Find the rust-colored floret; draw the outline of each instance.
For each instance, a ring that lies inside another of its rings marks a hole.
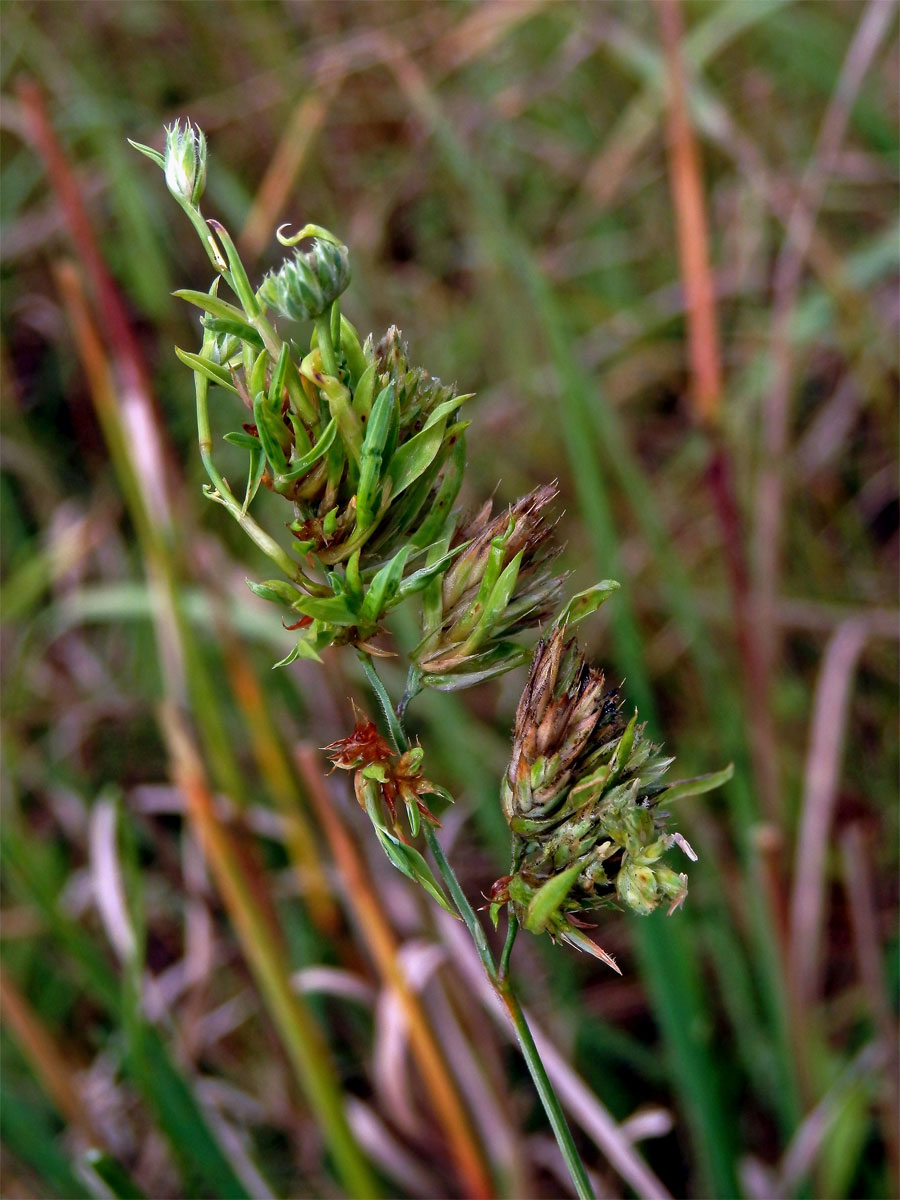
[[[387,763],[394,755],[388,743],[379,733],[374,723],[363,713],[355,708],[356,720],[355,728],[349,736],[338,740],[324,748],[333,765],[333,769],[353,770],[375,763]]]
[[[398,823],[398,800],[405,806],[407,813],[412,805],[432,825],[440,827],[440,820],[427,806],[422,798],[425,794],[435,794],[450,799],[445,790],[421,775],[423,751],[415,746],[398,757],[367,715],[356,710],[356,724],[352,734],[325,747],[334,768],[355,771],[354,790],[361,807],[366,809],[366,795],[374,786],[388,811],[395,832],[403,841],[407,840]]]

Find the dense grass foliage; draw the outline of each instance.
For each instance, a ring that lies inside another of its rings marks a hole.
[[[352,655],[270,669],[297,640],[243,582],[267,577],[228,515],[202,497],[191,382],[172,347],[199,348],[199,315],[169,293],[209,287],[211,267],[158,172],[125,138],[161,146],[163,122],[188,115],[206,129],[214,162],[203,210],[227,223],[255,280],[282,260],[274,228],[320,221],[351,246],[354,277],[347,315],[363,333],[400,325],[417,364],[471,392],[467,504],[497,491],[498,506],[556,478],[565,510],[557,526],[572,592],[609,577],[623,585],[579,634],[690,776],[736,763],[722,791],[686,800],[672,816],[698,853],[686,906],[672,917],[606,914],[596,934],[625,974],[539,939],[518,940],[512,966],[598,1195],[891,1197],[898,1195],[897,654],[897,15],[888,0],[678,0],[268,3],[18,2],[4,8],[2,474],[3,758],[0,1137],[4,1196],[568,1195],[569,1183],[528,1078],[463,930],[386,863],[342,775],[323,780],[323,748],[352,730],[351,699],[378,714]],[[427,694],[409,716],[432,777],[457,798],[440,832],[473,905],[507,869],[508,835],[498,798],[524,669],[460,696]],[[245,459],[222,441],[216,459],[238,488]],[[260,495],[258,520],[279,533],[279,497]],[[391,632],[407,648],[417,639],[410,613],[398,610]],[[385,659],[382,674],[395,697],[404,681]],[[217,440],[234,418],[212,411]]]

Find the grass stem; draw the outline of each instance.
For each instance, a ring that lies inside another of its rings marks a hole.
[[[507,1010],[525,1060],[573,1183],[579,1200],[593,1200],[594,1194],[558,1098],[551,1083],[514,990],[508,971],[510,954],[515,936],[515,918],[510,915],[510,930],[502,958],[503,970],[499,971],[483,928],[438,840],[434,827],[424,822],[424,837],[442,879],[460,916],[468,929],[488,977]],[[398,750],[405,751],[408,747],[408,738],[368,653],[360,652],[359,656],[367,676],[380,702]]]

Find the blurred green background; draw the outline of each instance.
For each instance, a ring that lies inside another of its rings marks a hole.
[[[236,911],[197,839],[228,830],[289,977],[324,1034],[351,1125],[387,1196],[475,1195],[464,1146],[483,1164],[481,1195],[566,1196],[569,1187],[522,1064],[476,984],[467,945],[382,858],[341,779],[317,797],[309,753],[349,731],[351,695],[368,704],[352,655],[271,671],[293,640],[242,581],[268,575],[226,513],[202,498],[191,379],[172,350],[199,346],[199,318],[170,291],[209,287],[209,263],[157,172],[125,139],[161,146],[163,122],[190,115],[210,137],[207,211],[235,235],[254,280],[280,259],[274,227],[318,221],[350,245],[354,275],[345,310],[362,332],[401,326],[415,362],[473,392],[465,501],[508,500],[558,477],[565,510],[557,525],[573,590],[608,576],[623,586],[582,636],[689,775],[736,762],[733,782],[675,814],[699,854],[686,907],[670,919],[605,916],[597,936],[624,968],[622,980],[568,950],[521,937],[514,956],[526,1006],[555,1049],[556,1080],[599,1195],[892,1197],[898,1195],[897,1006],[897,583],[898,69],[896,5],[890,0],[348,2],[6,2],[2,19],[2,564],[3,568],[2,1187],[4,1196],[337,1196],[344,1186],[294,1078]],[[431,770],[459,799],[444,834],[473,900],[506,868],[506,836],[496,797],[522,672],[462,696],[429,696],[412,716]],[[423,1015],[448,1064],[469,1130],[453,1135],[412,1028]],[[185,747],[168,724],[164,696],[190,709]],[[389,968],[392,955],[421,1006],[412,1019]],[[190,788],[192,753],[209,783],[206,811]],[[177,598],[184,620],[180,644],[161,595]]]

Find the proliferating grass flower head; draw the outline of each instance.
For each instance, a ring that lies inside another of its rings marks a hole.
[[[501,786],[501,805],[513,837],[513,871],[493,885],[490,902],[495,920],[501,906],[510,903],[522,925],[534,933],[544,932],[615,963],[580,930],[581,915],[605,906],[623,906],[646,916],[663,902],[672,913],[687,895],[687,877],[660,861],[668,849],[677,844],[691,859],[697,858],[682,835],[665,831],[668,814],[659,804],[717,787],[729,777],[732,769],[669,786],[659,782],[675,759],[663,756],[634,716],[625,720],[617,690],[606,690],[603,672],[591,666],[560,623],[539,642],[517,710],[511,758]]]
[[[659,780],[672,762],[649,740],[636,715],[626,721],[619,698],[565,633],[610,597],[617,584],[607,580],[571,598],[554,618],[566,579],[552,569],[558,553],[546,513],[559,494],[555,484],[541,485],[496,515],[490,500],[469,516],[453,510],[466,466],[462,404],[469,399],[413,363],[397,326],[363,342],[339,306],[351,277],[348,248],[326,229],[309,223],[289,238],[279,228],[275,237],[294,253],[254,288],[225,226],[203,218],[199,206],[206,179],[207,139],[191,122],[167,127],[164,153],[137,146],[164,170],[167,184],[199,233],[218,276],[209,291],[176,293],[202,311],[203,339],[199,353],[177,351],[194,372],[201,455],[211,481],[206,494],[225,507],[284,576],[249,585],[257,595],[287,608],[299,640],[279,666],[301,656],[316,659],[327,645],[354,645],[365,656],[392,653],[377,644],[392,611],[415,596],[421,599],[421,636],[412,652],[406,692],[398,712],[422,689],[454,690],[493,678],[528,661],[521,634],[544,627],[517,712],[512,754],[500,796],[513,841],[513,869],[492,888],[492,915],[506,903],[524,927],[587,948],[610,961],[580,930],[581,916],[610,903],[647,914],[663,903],[672,911],[686,897],[687,879],[661,860],[674,843],[693,856],[687,841],[666,831],[664,802],[719,785],[729,771],[666,788]],[[355,793],[392,862],[447,906],[446,897],[411,839],[438,822],[423,796],[451,797],[423,774],[421,747],[393,750],[367,718],[358,718],[353,733],[328,747],[334,766],[353,772]],[[214,464],[208,402],[211,385],[237,396],[249,419],[224,436],[249,454],[247,485],[241,502]],[[273,491],[289,506],[284,525],[290,536],[287,548],[258,526],[249,510],[261,486]],[[275,318],[311,323],[308,341],[279,332]],[[237,297],[237,305],[218,297],[223,279]],[[402,730],[391,728],[395,746],[407,745]]]

